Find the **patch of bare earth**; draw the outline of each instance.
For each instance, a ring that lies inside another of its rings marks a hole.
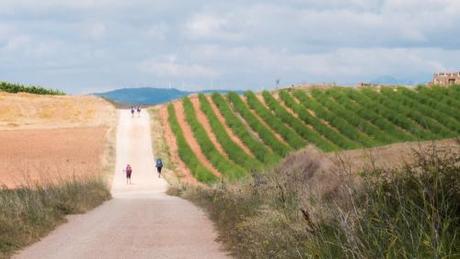
[[[174,163],[173,169],[175,174],[179,177],[180,181],[185,183],[196,184],[197,180],[193,177],[188,168],[185,164],[180,158],[178,152],[178,148],[177,144],[176,139],[170,127],[168,120],[168,113],[166,105],[162,105],[157,108],[159,113],[159,118],[161,125],[163,125],[163,137],[165,142],[168,146],[170,159],[170,163]]]
[[[0,169],[0,183],[10,188],[29,184],[33,185],[56,180],[64,180],[70,177],[104,177],[109,181],[110,175],[113,171],[116,110],[111,104],[99,98],[90,96],[59,96],[37,95],[23,93],[13,94],[0,92]]]
[[[220,178],[221,174],[218,171],[210,162],[203,153],[198,143],[194,137],[193,133],[185,118],[183,106],[181,101],[174,101],[173,104],[176,114],[178,122],[183,132],[184,136],[188,143],[191,148],[194,152],[199,161],[213,173]]]
[[[211,107],[220,123],[222,124],[225,129],[231,140],[239,146],[249,155],[253,157],[254,157],[252,153],[246,145],[241,141],[239,137],[236,136],[227,124],[224,117],[223,116],[215,105],[210,96],[207,96],[209,102]]]
[[[220,154],[227,158],[228,158],[228,155],[218,141],[210,125],[206,115],[203,113],[201,109],[199,100],[197,96],[191,96],[189,97],[192,103],[195,110],[195,114],[196,114],[198,120],[205,130],[209,138]]]
[[[106,142],[107,127],[92,127],[90,128],[43,129],[37,129],[13,131],[0,131],[0,168],[2,168],[0,175],[0,184],[5,186],[11,188],[26,184],[36,184],[65,179],[73,177],[81,177],[102,176],[104,170],[102,161]]]

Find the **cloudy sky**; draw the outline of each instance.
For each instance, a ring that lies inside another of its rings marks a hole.
[[[276,79],[280,79],[282,85],[300,82],[332,82],[350,84],[386,76],[418,82],[430,79],[433,72],[444,70],[460,70],[460,0],[267,0],[263,1],[141,0],[0,0],[0,80],[42,85],[62,89],[71,93],[84,93],[124,87],[148,86],[163,87],[173,86],[184,89],[224,88],[231,89],[257,89],[272,87]]]

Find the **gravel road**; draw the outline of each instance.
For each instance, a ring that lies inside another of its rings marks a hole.
[[[86,214],[69,216],[68,222],[60,226],[40,241],[28,247],[17,254],[14,258],[224,258],[228,257],[215,240],[216,236],[212,223],[201,210],[186,200],[166,195],[168,185],[164,179],[158,178],[155,170],[150,133],[150,122],[148,114],[144,111],[141,116],[132,118],[128,111],[121,109],[117,131],[117,146],[116,169],[114,175],[112,189],[113,199]],[[127,185],[122,170],[128,162],[133,167],[132,185]]]

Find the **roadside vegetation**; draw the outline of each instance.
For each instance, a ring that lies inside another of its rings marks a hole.
[[[7,82],[0,82],[0,91],[2,91],[12,93],[17,93],[22,92],[35,94],[46,95],[64,95],[66,94],[62,91],[53,89],[48,89],[43,87],[37,86],[29,86],[18,84],[11,83]]]
[[[99,205],[105,201],[111,198],[110,191],[106,180],[102,178],[89,178],[87,179],[81,179],[63,180],[58,183],[34,186],[25,186],[14,189],[0,188],[0,258],[8,258],[14,251],[26,246],[38,240],[49,232],[61,223],[65,221],[65,216],[71,214],[83,213]]]
[[[325,160],[323,155],[313,150],[304,150],[290,155],[278,166],[273,169],[232,184],[221,183],[210,187],[184,186],[174,190],[176,194],[188,199],[205,208],[216,223],[219,233],[219,238],[237,258],[456,258],[460,257],[460,142],[451,151],[433,147],[422,150],[414,151],[414,162],[397,168],[373,168],[371,160],[369,169],[358,173],[348,172],[346,167],[331,165],[329,160]]]
[[[181,175],[178,169],[178,163],[177,159],[172,159],[172,153],[169,142],[167,143],[165,135],[165,128],[162,121],[159,107],[148,108],[148,110],[151,120],[151,134],[154,156],[156,158],[161,158],[164,164],[163,170],[164,172],[162,173],[166,180],[171,184],[178,184],[180,180]]]

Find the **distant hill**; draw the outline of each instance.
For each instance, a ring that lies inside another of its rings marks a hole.
[[[192,91],[186,91],[180,90],[173,88],[158,88],[144,87],[142,88],[126,88],[100,93],[95,93],[94,95],[102,97],[119,104],[131,104],[135,105],[139,104],[146,105],[152,105],[159,104],[171,101],[195,93],[204,93],[221,92],[219,93],[229,92],[226,90],[207,90],[194,92]]]
[[[431,78],[427,77],[422,77],[416,80],[406,79],[400,78],[396,78],[392,76],[388,75],[384,75],[384,76],[377,77],[370,81],[370,83],[376,84],[393,85],[414,85],[429,82]]]

